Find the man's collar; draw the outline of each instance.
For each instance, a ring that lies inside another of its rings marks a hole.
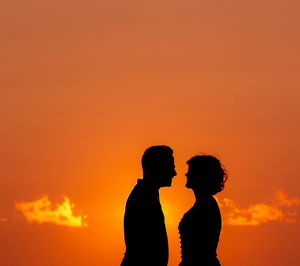
[[[155,197],[159,199],[159,196],[158,189],[152,184],[143,179],[138,179],[137,181],[137,185],[145,187],[144,188],[144,189]]]

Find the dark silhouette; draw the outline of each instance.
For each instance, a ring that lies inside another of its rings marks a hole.
[[[187,212],[184,215],[179,225],[179,230],[181,241],[181,246],[182,260],[179,266],[220,266],[216,251],[218,245],[221,228],[221,214],[217,203],[212,195],[214,195],[222,190],[227,179],[227,175],[219,160],[212,156],[206,155],[192,157],[187,163],[189,167],[186,176],[187,178],[186,187],[192,189],[195,195],[196,201],[192,208]]]
[[[124,220],[124,230],[126,250],[121,266],[166,266],[168,262],[168,242],[164,218],[159,199],[159,188],[167,186],[171,186],[172,179],[176,174],[172,149],[166,146],[152,146],[145,151],[142,158],[143,178],[138,180],[136,185],[129,196],[126,205]]]

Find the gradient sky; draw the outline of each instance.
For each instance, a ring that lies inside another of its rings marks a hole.
[[[295,0],[226,1],[206,0],[117,1],[113,0],[61,1],[11,1],[1,2],[0,15],[0,124],[0,236],[0,265],[9,266],[94,266],[98,265],[113,266],[120,264],[125,248],[123,238],[123,214],[126,200],[137,179],[142,176],[140,159],[145,149],[152,145],[163,144],[173,147],[177,174],[172,187],[161,189],[161,202],[165,213],[170,252],[169,265],[174,266],[180,262],[179,237],[177,227],[182,215],[193,205],[193,193],[185,187],[186,160],[199,153],[215,154],[228,169],[229,179],[224,191],[218,194],[224,223],[218,250],[222,266],[295,266],[300,265],[299,241],[300,229],[299,188],[300,76],[300,2]],[[36,214],[32,202],[42,204],[44,212]],[[60,224],[55,217],[63,217],[65,224]]]

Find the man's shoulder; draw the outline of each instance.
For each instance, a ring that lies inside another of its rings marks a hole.
[[[137,184],[135,186],[132,190],[127,200],[126,206],[131,208],[135,208],[140,207],[144,209],[145,208],[148,210],[154,208],[156,208],[158,200],[155,196],[155,193],[148,188],[143,182],[143,180],[138,180]]]
[[[143,185],[139,182],[134,186],[134,187],[131,192],[129,196],[127,201],[130,201],[141,200],[146,197],[146,193],[144,192],[146,192]]]

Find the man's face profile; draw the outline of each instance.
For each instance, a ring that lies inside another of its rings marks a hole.
[[[167,186],[171,186],[172,182],[172,178],[177,175],[176,170],[175,172],[174,158],[172,154],[173,152],[171,148],[161,145],[163,146],[153,146],[147,149],[144,153],[142,159],[142,163],[144,178],[153,184],[158,188]]]
[[[168,186],[166,187],[171,186],[173,177],[177,175],[176,170],[175,172],[174,157],[171,155],[170,154],[162,163],[161,169],[160,174],[161,172],[160,179],[160,186],[163,187]]]

